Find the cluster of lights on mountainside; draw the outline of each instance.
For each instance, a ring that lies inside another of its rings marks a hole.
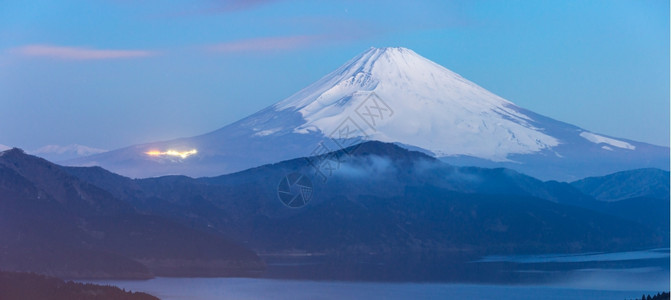
[[[144,153],[146,154],[153,157],[179,157],[183,159],[184,159],[192,155],[194,155],[198,153],[199,152],[195,149],[191,149],[193,150],[183,151],[170,150],[164,151],[152,150]]]

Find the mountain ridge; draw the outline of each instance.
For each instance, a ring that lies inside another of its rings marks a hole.
[[[61,167],[38,157],[29,155],[15,148],[0,153],[0,245],[0,269],[14,271],[25,271],[70,278],[128,278],[145,279],[154,276],[198,275],[205,276],[248,273],[261,269],[265,266],[253,252],[218,235],[193,229],[162,216],[140,213],[132,203],[119,200],[111,192],[72,175]]]
[[[618,172],[601,177],[590,177],[575,181],[570,183],[572,185],[585,193],[603,201],[616,201],[631,198],[646,197],[660,199],[669,199],[669,185],[664,186],[663,183],[669,183],[670,177],[669,172],[657,169],[651,169],[638,169]]]
[[[294,159],[215,177],[194,178],[175,176],[141,179],[125,179],[127,188],[116,187],[119,196],[150,211],[216,230],[246,243],[261,253],[287,253],[293,251],[344,255],[369,251],[390,254],[408,251],[414,252],[460,249],[500,252],[533,251],[600,251],[657,244],[664,235],[624,217],[602,213],[594,209],[600,202],[581,193],[568,183],[543,182],[511,170],[453,167],[420,152],[407,150],[393,144],[371,141],[340,151],[341,163],[324,181],[308,161],[316,159],[331,159],[339,153],[330,153],[315,157]],[[292,172],[299,172],[311,179],[313,185],[312,200],[302,209],[289,209],[278,200],[276,183]],[[81,178],[89,178],[94,184],[110,190],[120,180],[113,173],[94,175],[102,170],[98,168],[66,167],[67,171]],[[531,232],[524,240],[516,240],[526,235],[521,232],[539,226],[547,233]],[[395,231],[398,226],[423,239],[410,241],[403,230]],[[492,234],[487,243],[473,237],[487,234]],[[442,228],[431,235],[422,231],[428,228]],[[574,235],[561,230],[569,224]],[[452,223],[452,217],[466,223]],[[530,223],[520,227],[521,220]],[[454,228],[461,228],[462,233],[456,233]],[[551,223],[535,224],[539,220]],[[106,177],[117,178],[107,182]]]

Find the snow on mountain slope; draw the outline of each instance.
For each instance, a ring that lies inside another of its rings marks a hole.
[[[402,48],[371,48],[324,77],[288,98],[243,119],[205,135],[133,146],[69,162],[70,165],[100,165],[118,173],[134,177],[143,177],[177,174],[193,176],[210,176],[233,172],[264,164],[336,150],[362,140],[375,140],[397,143],[411,149],[419,149],[454,164],[493,167],[505,166],[545,179],[573,180],[586,176],[600,175],[630,168],[654,167],[668,169],[669,148],[603,136],[523,109],[408,49]]]
[[[370,118],[371,139],[387,142],[401,142],[426,149],[438,156],[469,155],[497,161],[505,161],[510,153],[532,153],[558,145],[559,141],[529,123],[530,118],[512,108],[512,103],[499,97],[441,66],[421,57],[411,50],[402,48],[373,49],[352,60],[325,78],[326,82],[320,81],[274,106],[278,110],[296,110],[307,121],[294,130],[299,133],[315,130],[324,133],[333,132],[344,118],[356,115],[356,110],[373,91],[394,113],[389,118]]]
[[[615,147],[632,150],[635,150],[636,147],[626,142],[620,141],[615,139],[609,138],[588,132],[580,132],[580,136],[586,139],[591,142],[598,144],[607,144]],[[603,147],[608,147],[607,145]],[[611,150],[613,149],[609,147]]]

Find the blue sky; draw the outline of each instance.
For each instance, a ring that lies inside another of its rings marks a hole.
[[[30,150],[49,144],[82,144],[109,150],[138,143],[202,134],[224,126],[276,102],[310,84],[369,47],[405,46],[524,108],[600,133],[661,145],[669,145],[669,1],[358,1],[200,0],[186,1],[142,0],[18,1],[0,2],[0,143]]]

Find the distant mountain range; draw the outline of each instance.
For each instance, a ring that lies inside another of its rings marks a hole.
[[[341,278],[363,271],[341,261],[368,261],[374,264],[404,260],[409,268],[432,265],[439,266],[438,261],[449,259],[464,263],[492,254],[568,253],[643,249],[669,246],[669,197],[657,192],[669,189],[668,172],[655,169],[630,171],[639,181],[617,174],[570,183],[539,180],[508,169],[491,169],[451,166],[431,156],[388,143],[367,142],[341,151],[269,164],[228,175],[194,179],[183,175],[133,180],[98,167],[61,167],[14,149],[0,153],[0,240],[5,249],[0,254],[0,269],[30,271],[63,276],[141,278],[154,275],[199,276],[257,272],[264,267],[258,257],[245,248],[252,249],[267,261],[279,257],[311,257],[335,264],[336,271],[315,271],[328,278]],[[279,184],[290,174],[302,174],[311,184],[309,202],[303,208],[286,207],[278,197]],[[406,262],[411,257],[420,257],[421,264],[416,261]],[[323,167],[326,162],[335,164],[327,170]]]
[[[516,253],[560,251],[569,252],[633,249],[669,244],[667,235],[635,221],[636,216],[627,217],[625,212],[618,215],[599,212],[606,203],[582,192],[571,184],[552,181],[544,182],[508,169],[489,169],[451,166],[421,152],[409,151],[393,144],[377,142],[367,142],[358,146],[353,153],[337,152],[318,157],[295,159],[218,177],[195,179],[183,176],[172,176],[134,180],[114,174],[98,167],[83,168],[65,167],[65,171],[104,189],[144,211],[176,219],[230,236],[262,253],[311,252],[338,255],[345,253],[376,253],[431,252],[453,250],[466,250],[481,253]],[[305,174],[313,184],[312,200],[302,209],[289,209],[280,202],[277,195],[278,184],[283,177],[294,172]],[[327,178],[310,164],[311,160],[330,159],[341,157],[340,165]]]
[[[46,159],[53,162],[57,162],[99,154],[107,151],[107,150],[76,144],[65,145],[65,146],[51,144],[41,147],[35,150],[29,150],[27,153]],[[6,145],[0,144],[0,151],[10,150],[12,147]]]
[[[236,122],[204,135],[136,145],[66,162],[73,166],[100,166],[122,175],[139,178],[167,175],[212,176],[234,172],[274,162],[330,152],[367,140],[391,142],[412,150],[417,150],[455,165],[489,167],[506,167],[545,180],[569,181],[625,170],[650,167],[669,170],[669,148],[599,134],[534,113],[496,95],[406,48],[371,48],[324,77],[288,98]]]
[[[54,162],[58,162],[81,157],[89,156],[102,153],[107,152],[107,150],[96,148],[86,146],[77,144],[73,144],[64,146],[56,145],[47,145],[35,150],[28,151],[30,154],[38,156]]]
[[[658,199],[668,199],[670,194],[668,182],[670,181],[669,172],[656,169],[639,169],[620,172],[600,177],[591,177],[576,181],[571,183],[571,185],[599,200],[606,201],[617,201],[631,198],[644,197]]]

